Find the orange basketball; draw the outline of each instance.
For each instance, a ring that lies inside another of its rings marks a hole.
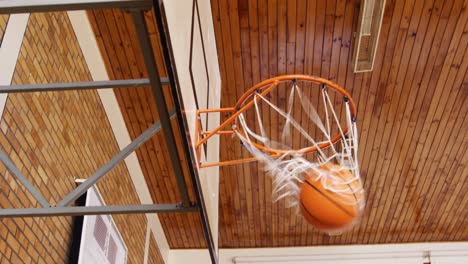
[[[300,199],[300,206],[302,214],[307,221],[320,230],[325,232],[338,231],[350,226],[359,218],[361,206],[363,198],[362,185],[360,180],[356,179],[350,171],[342,169],[339,165],[329,163],[318,167],[319,172],[311,171],[306,175],[301,188]],[[323,176],[319,178],[319,173]]]

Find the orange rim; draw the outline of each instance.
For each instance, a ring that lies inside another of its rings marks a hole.
[[[200,161],[201,150],[200,147],[215,135],[223,135],[235,133],[245,141],[248,142],[245,133],[238,129],[238,124],[237,117],[248,109],[254,105],[254,101],[259,99],[251,99],[255,93],[259,93],[263,96],[269,93],[282,82],[292,81],[305,81],[315,83],[321,85],[325,85],[339,93],[348,99],[352,118],[356,117],[356,106],[350,94],[340,86],[328,80],[318,77],[303,75],[284,75],[268,79],[256,85],[243,94],[234,107],[214,109],[198,110],[196,114],[197,118],[196,125],[196,142],[197,155]],[[255,142],[251,142],[253,146],[263,151],[273,157],[277,157],[283,154],[294,152],[308,153],[315,152],[319,149],[324,149],[337,142],[343,137],[340,133],[333,136],[329,142],[324,142],[311,147],[298,150],[285,150],[266,147]],[[230,116],[216,128],[210,131],[202,131],[201,127],[199,123],[200,114],[215,112],[233,112]],[[206,167],[230,165],[254,161],[257,158],[246,158],[242,159],[205,164],[200,164],[200,168]],[[231,123],[232,125],[232,130],[222,130]],[[343,134],[347,134],[349,127],[346,126],[343,130]]]
[[[256,93],[263,92],[266,88],[268,92],[262,95],[269,93],[281,82],[294,81],[307,81],[319,84],[324,84],[329,87],[348,98],[350,106],[350,111],[352,116],[356,116],[356,108],[353,100],[350,94],[342,87],[328,80],[322,78],[304,75],[284,75],[265,80],[251,88],[245,93],[242,96],[235,105],[234,109],[239,109],[243,110],[243,106],[248,100],[251,97]],[[336,134],[331,138],[331,142],[326,142],[307,148],[299,150],[285,150],[266,147],[255,142],[251,142],[255,147],[265,152],[272,154],[282,154],[294,152],[308,153],[315,152],[319,149],[324,149],[337,142],[342,138],[342,134]],[[233,120],[233,131],[237,132],[238,136],[242,138],[244,141],[248,141],[244,133],[238,129],[237,118]],[[345,127],[342,132],[347,135],[349,128]],[[273,89],[269,89],[268,88],[273,87]]]

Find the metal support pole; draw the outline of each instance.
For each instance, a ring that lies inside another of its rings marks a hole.
[[[162,49],[171,89],[175,107],[177,111],[178,123],[180,131],[187,131],[185,122],[181,112],[181,101],[179,92],[179,88],[176,84],[175,69],[173,69],[172,59],[170,45],[171,45],[170,36],[166,35],[167,29],[164,20],[164,9],[162,0],[153,0],[154,6],[154,13],[157,25]],[[188,141],[183,140],[182,144],[185,156],[187,161],[191,161],[192,163],[189,170],[193,185],[197,203],[200,207],[200,216],[202,220],[202,225],[204,234],[210,255],[211,262],[214,264],[218,264],[218,253],[215,248],[213,236],[211,230],[208,216],[206,206],[204,202],[203,194],[199,176],[198,175],[198,171],[195,169],[196,159],[191,153]]]
[[[117,205],[95,206],[58,207],[40,208],[31,208],[9,209],[0,209],[0,218],[27,217],[40,217],[63,216],[95,215],[124,214],[151,213],[189,212],[199,211],[197,206],[187,207],[183,207],[177,204],[144,204],[142,205]]]
[[[32,184],[19,170],[4,152],[0,150],[0,159],[5,165],[13,174],[24,186],[35,198],[43,207],[49,207],[50,205],[49,203],[44,197]]]
[[[0,85],[0,93],[14,93],[35,92],[58,91],[80,90],[97,89],[125,88],[129,88],[149,86],[150,84],[149,79],[131,79],[127,80],[113,80],[101,81],[79,82],[61,83],[39,84],[13,85]],[[169,85],[169,82],[167,78],[161,78],[162,85]]]
[[[57,207],[62,207],[67,206],[77,199],[91,187],[111,170],[127,157],[145,142],[153,136],[157,132],[161,129],[161,123],[158,121],[146,130],[132,142],[123,149],[115,156],[105,164],[97,170],[94,174],[72,191],[64,198],[57,204]],[[171,111],[171,118],[175,117],[174,111]]]
[[[151,8],[152,4],[150,0],[10,0],[6,1],[2,0],[0,3],[0,14],[28,13],[41,12],[67,11],[76,10],[84,10],[106,8],[141,8],[146,9]]]
[[[171,123],[169,117],[159,74],[158,72],[152,47],[143,13],[141,10],[132,10],[132,13],[142,52],[148,74],[151,84],[153,94],[162,126],[169,155],[181,198],[183,206],[190,207],[190,202],[184,177],[181,163]]]

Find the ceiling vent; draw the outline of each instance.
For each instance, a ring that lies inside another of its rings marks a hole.
[[[381,28],[385,5],[386,0],[363,0],[361,4],[358,27],[355,33],[353,59],[354,72],[363,72],[372,71],[373,69],[378,43],[379,36]]]

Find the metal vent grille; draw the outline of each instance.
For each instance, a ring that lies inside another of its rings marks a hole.
[[[106,249],[105,248],[106,241],[107,235],[107,227],[103,220],[101,216],[96,216],[96,220],[93,233],[94,237],[98,243],[102,250]]]
[[[111,216],[105,215],[90,215],[84,217],[82,234],[78,264],[98,263],[101,264],[125,264],[127,261],[127,256],[128,250]],[[86,202],[86,206],[100,206],[105,205],[95,186],[87,192]]]
[[[355,33],[353,58],[354,72],[361,72],[372,71],[374,64],[382,22],[386,0],[363,0],[361,4],[358,27],[356,34]]]
[[[116,259],[117,254],[117,250],[118,250],[117,246],[112,236],[111,236],[109,240],[108,252],[107,255],[108,259],[111,264],[114,264]]]

